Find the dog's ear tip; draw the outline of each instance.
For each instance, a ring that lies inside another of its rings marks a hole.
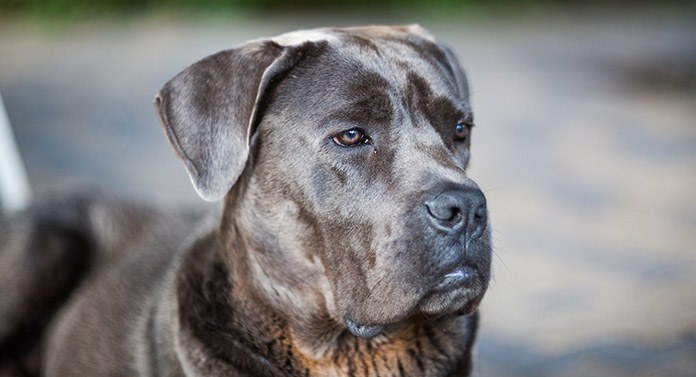
[[[200,191],[199,189],[194,186],[198,195],[205,201],[208,202],[217,202],[221,200],[225,197],[226,194],[220,195],[207,192]]]
[[[194,188],[196,192],[204,201],[209,202],[217,202],[223,199],[226,195],[229,190],[229,187],[224,188],[218,187],[213,187],[201,181],[197,181],[193,176],[191,178]]]
[[[161,117],[167,106],[168,100],[168,94],[167,85],[163,86],[156,94],[153,99],[153,104],[159,116]]]
[[[232,188],[242,174],[243,167],[238,167],[226,165],[225,167],[214,164],[203,169],[199,169],[193,161],[185,160],[185,164],[189,173],[189,177],[197,194],[204,200],[208,202],[217,202],[223,199]]]
[[[153,100],[153,104],[155,108],[156,115],[160,122],[165,128],[165,129],[169,127],[165,112],[166,112],[165,98],[161,89],[155,96]]]

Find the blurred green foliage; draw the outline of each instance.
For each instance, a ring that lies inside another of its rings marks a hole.
[[[239,10],[252,11],[278,11],[310,9],[314,11],[368,10],[381,11],[417,11],[423,9],[444,11],[471,10],[514,12],[518,10],[545,9],[585,6],[614,6],[618,7],[680,5],[694,5],[695,0],[580,0],[571,2],[560,0],[492,0],[486,1],[472,0],[293,0],[116,0],[0,0],[0,16],[24,15],[54,18],[98,14],[124,14],[154,11],[189,12],[213,13]]]

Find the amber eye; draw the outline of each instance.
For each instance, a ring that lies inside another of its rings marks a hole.
[[[362,144],[367,143],[369,140],[363,132],[358,129],[350,129],[341,132],[334,136],[333,136],[332,140],[337,144],[341,146],[346,147],[354,146]]]
[[[468,142],[470,132],[470,128],[471,126],[464,123],[458,123],[455,129],[455,133],[454,137],[456,141],[463,142],[465,143]]]

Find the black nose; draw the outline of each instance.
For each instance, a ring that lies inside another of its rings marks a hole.
[[[466,240],[469,242],[478,238],[482,235],[487,223],[487,216],[486,201],[485,197],[480,189],[473,187],[467,187],[465,188],[445,191],[438,194],[431,199],[426,201],[425,205],[432,224],[437,228],[444,231],[454,233],[466,232]]]

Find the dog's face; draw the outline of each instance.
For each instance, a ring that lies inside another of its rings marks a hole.
[[[465,76],[453,55],[418,28],[362,28],[291,33],[252,48],[258,59],[270,50],[281,49],[261,75],[253,101],[247,129],[246,172],[239,181],[235,206],[249,219],[262,249],[272,248],[293,256],[284,260],[309,271],[305,277],[311,281],[321,274],[331,291],[323,297],[355,334],[365,337],[375,336],[384,326],[421,312],[430,316],[474,312],[484,293],[489,279],[491,249],[485,197],[465,172],[469,159],[473,119]],[[171,90],[165,88],[158,98],[162,118],[175,147],[186,162],[199,191],[215,191],[196,181],[196,176],[209,165],[217,165],[219,150],[200,161],[192,158],[206,141],[195,140],[195,151],[182,146],[182,139],[194,138],[174,124],[183,117],[173,105]],[[208,65],[207,72],[225,85],[225,78]],[[210,107],[203,95],[192,106]],[[187,87],[200,80],[188,79]],[[228,174],[238,176],[243,168]]]

